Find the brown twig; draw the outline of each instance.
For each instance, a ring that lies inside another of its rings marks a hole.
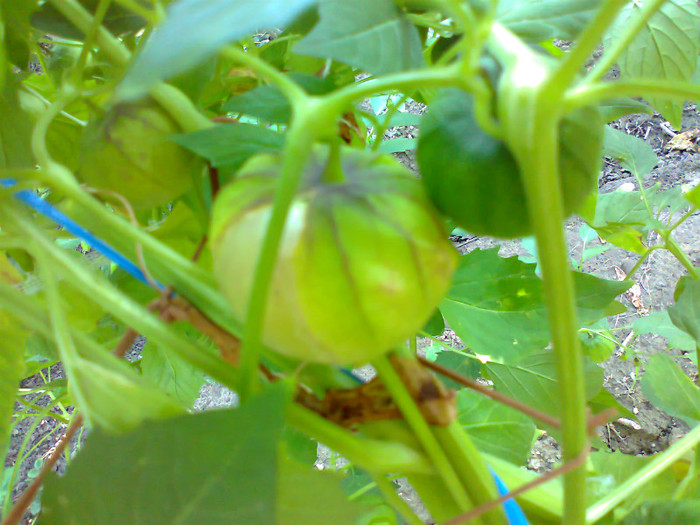
[[[501,393],[490,389],[443,366],[432,362],[422,357],[418,356],[419,361],[428,368],[468,388],[476,391],[494,400],[511,407],[529,416],[555,428],[559,428],[561,424],[559,419],[555,417],[540,411],[505,395]]]
[[[66,431],[60,439],[42,467],[41,471],[20,496],[5,519],[3,520],[2,525],[17,525],[22,518],[31,504],[43,483],[44,478],[55,466],[58,460],[73,437],[83,422],[83,418],[81,414],[76,414]]]
[[[576,458],[534,480],[494,500],[490,501],[472,509],[466,513],[445,522],[441,525],[458,525],[466,523],[508,500],[516,497],[574,469],[582,465],[587,458],[590,452],[590,448],[588,445],[583,452]]]

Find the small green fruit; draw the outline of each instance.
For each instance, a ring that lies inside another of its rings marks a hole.
[[[142,210],[164,205],[174,200],[190,188],[196,175],[202,171],[202,160],[179,145],[168,140],[169,136],[180,132],[179,128],[169,115],[154,102],[135,104],[125,104],[114,107],[102,117],[90,123],[86,129],[82,140],[79,177],[90,186],[96,189],[113,191],[125,197],[135,209]]]
[[[304,169],[302,184],[290,208],[269,293],[262,337],[264,344],[281,354],[304,361],[345,365],[365,363],[399,344],[422,328],[448,289],[457,261],[457,253],[446,237],[442,220],[435,213],[416,178],[392,159],[352,149],[343,150],[341,159],[344,182],[326,183],[321,177],[328,158],[327,149],[318,149]],[[211,234],[215,274],[238,319],[245,321],[256,267],[269,220],[281,161],[279,156],[266,154],[254,158],[240,170],[235,180],[220,192],[214,205]]]
[[[423,182],[436,207],[462,228],[476,234],[505,238],[525,236],[533,232],[519,169],[515,159],[505,143],[485,133],[479,126],[475,118],[471,95],[456,88],[441,91],[423,118],[416,153]],[[586,106],[564,117],[559,127],[560,137],[559,158],[564,207],[566,215],[576,211],[595,187],[599,172],[604,127],[598,109]]]

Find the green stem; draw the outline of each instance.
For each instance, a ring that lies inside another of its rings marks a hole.
[[[48,168],[54,164],[46,145],[46,136],[50,125],[54,118],[59,115],[67,105],[78,96],[77,90],[68,85],[64,84],[57,98],[38,118],[32,132],[31,139],[31,148],[37,162],[41,167]]]
[[[331,142],[330,146],[329,157],[321,177],[323,182],[329,184],[342,182],[346,179],[342,169],[341,158],[341,150],[340,139],[336,139]]]
[[[423,417],[418,407],[386,356],[381,356],[371,363],[376,370],[416,437],[435,467],[445,484],[450,494],[460,510],[464,512],[468,510],[473,506],[454,468],[432,432],[430,427]]]
[[[693,279],[699,279],[700,275],[686,254],[672,237],[670,231],[664,236],[665,242],[665,248],[672,253],[685,268]]]
[[[388,91],[408,91],[420,88],[433,87],[458,87],[469,89],[470,81],[461,77],[458,64],[454,64],[429,70],[409,71],[396,74],[343,87],[323,97],[323,105],[328,104],[333,107],[345,108],[349,106],[355,101],[380,93]]]
[[[214,379],[231,388],[236,388],[237,372],[228,364],[205,349],[183,338],[171,327],[114,287],[102,274],[89,270],[81,259],[75,257],[60,248],[43,234],[34,224],[25,218],[20,211],[6,215],[9,223],[13,224],[41,247],[50,257],[55,268],[78,290],[101,304],[127,325],[141,333],[156,340],[194,366],[202,370]]]
[[[582,33],[577,39],[574,48],[564,56],[552,79],[554,85],[564,88],[573,84],[574,80],[581,72],[582,67],[592,54],[608,28],[614,21],[622,7],[626,4],[628,0],[606,0],[598,9],[596,15],[586,26]]]
[[[95,39],[100,28],[105,15],[111,4],[111,0],[99,0],[95,14],[90,27],[86,34],[80,54],[76,63],[71,72],[71,83],[77,86],[81,84],[81,77],[89,56],[92,50],[92,46]]]
[[[588,84],[573,88],[567,92],[564,102],[564,112],[567,113],[579,107],[597,103],[606,99],[624,96],[646,97],[657,96],[671,98],[681,101],[690,100],[700,100],[700,86],[696,84],[656,79],[640,79],[638,80],[602,82]]]
[[[93,16],[76,0],[50,0],[61,13],[86,35],[89,34],[93,21]],[[97,31],[96,40],[101,49],[111,61],[120,66],[126,65],[130,59],[131,55],[129,51],[108,30],[103,27],[99,27]]]
[[[635,264],[631,270],[627,273],[627,277],[630,277],[634,274],[653,251],[663,248],[660,244],[659,246],[653,246],[648,249],[640,258]]]
[[[283,74],[268,63],[252,54],[232,46],[228,46],[221,51],[222,55],[241,64],[250,68],[280,90],[294,107],[303,105],[308,96],[303,89],[288,76]]]
[[[563,459],[570,462],[580,456],[587,448],[586,401],[583,368],[583,358],[579,343],[574,287],[569,265],[568,251],[563,229],[564,218],[558,157],[559,145],[559,123],[562,113],[562,89],[552,85],[553,80],[545,64],[516,37],[504,28],[495,23],[491,45],[503,57],[506,68],[499,92],[499,115],[505,130],[508,144],[518,162],[525,191],[530,220],[535,233],[541,266],[551,339],[554,352],[562,411]],[[564,477],[564,525],[581,525],[585,516],[586,472],[580,467],[566,473]]]
[[[684,455],[700,444],[700,424],[678,441],[661,454],[657,454],[653,459],[610,493],[589,507],[586,512],[586,524],[593,524],[611,511],[621,503],[663,472]]]
[[[625,23],[621,31],[621,35],[616,39],[613,45],[610,49],[605,51],[601,59],[588,76],[586,81],[591,82],[599,80],[614,64],[619,57],[628,47],[644,26],[659,8],[664,4],[666,0],[651,0],[644,3],[638,15]]]
[[[690,210],[685,213],[682,217],[672,224],[670,222],[672,219],[673,215],[669,216],[669,223],[666,229],[670,232],[674,230],[680,226],[684,222],[694,214],[699,209],[693,206]]]
[[[410,525],[423,525],[423,523],[420,519],[404,500],[397,494],[395,488],[389,479],[383,476],[373,476],[376,485],[382,493],[389,504],[400,514],[404,521],[406,523]]]
[[[327,420],[321,416],[297,404],[290,404],[287,410],[287,416],[289,424],[334,450],[340,451],[349,461],[375,475],[385,475],[398,472],[405,473],[411,473],[430,474],[434,472],[434,468],[425,456],[407,445],[395,442],[388,442],[362,437]]]
[[[269,287],[276,264],[283,231],[289,210],[300,182],[304,167],[310,154],[314,139],[321,135],[333,115],[317,111],[316,104],[307,98],[301,106],[294,106],[295,114],[287,131],[279,182],[275,194],[271,216],[256,267],[242,340],[241,357],[241,365],[242,381],[239,393],[244,400],[259,390],[258,366],[262,344],[262,337]]]

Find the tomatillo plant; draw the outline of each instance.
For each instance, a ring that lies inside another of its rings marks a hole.
[[[697,343],[698,270],[670,234],[700,207],[697,188],[685,194],[643,188],[618,206],[596,191],[603,150],[613,149],[604,122],[649,108],[631,97],[642,98],[679,129],[683,101],[700,99],[695,61],[700,50],[700,10],[694,0],[557,2],[555,17],[549,1],[228,0],[29,0],[0,6],[0,334],[8,343],[0,361],[0,432],[11,435],[14,402],[38,407],[19,382],[61,361],[69,383],[46,381],[41,391],[74,407],[67,436],[85,422],[93,430],[62,478],[50,474],[68,440],[63,441],[2,523],[18,523],[42,486],[40,523],[117,523],[127,507],[134,521],[154,523],[422,523],[423,511],[441,523],[625,523],[667,511],[692,522],[700,469],[699,434],[695,430],[624,479],[610,473],[607,452],[589,452],[595,429],[611,416],[603,407],[623,408],[603,390],[601,373],[587,355],[603,361],[614,349],[615,337],[599,324],[621,307],[614,299],[632,285],[571,271],[563,227],[567,217],[578,212],[601,237],[641,256],[630,277],[652,250],[666,249],[687,269],[667,318],[675,329]],[[667,356],[650,361],[647,389],[662,408],[691,422],[699,420],[700,391]],[[505,238],[535,235],[540,268],[484,250],[460,256],[447,236],[454,225],[470,233]],[[523,469],[539,427],[561,440],[564,464],[542,477]],[[418,117],[393,108],[381,119],[357,106],[392,96],[427,106],[416,137],[384,138],[386,129],[416,124]],[[206,375],[239,394],[239,406],[227,410],[191,413]],[[460,351],[443,342],[435,362],[418,355],[417,335],[441,336],[447,323],[468,347]],[[352,463],[315,472],[318,442]],[[394,489],[395,477],[407,478],[423,503],[406,503]],[[669,490],[648,501],[635,497],[657,476]],[[662,371],[675,379],[673,395],[660,396],[652,381]],[[416,147],[417,174],[389,155]],[[581,335],[605,338],[605,349],[581,348]],[[139,332],[148,338],[141,352],[127,353]],[[368,364],[377,372],[371,379],[347,369]],[[648,247],[640,239],[653,230],[664,244]],[[588,59],[602,42],[603,55],[592,68]],[[618,80],[603,80],[613,64],[621,70]],[[553,46],[555,38],[574,42],[568,51]],[[493,382],[495,391],[473,381],[479,375]],[[650,39],[662,49],[650,57]],[[692,400],[676,408],[671,399]]]

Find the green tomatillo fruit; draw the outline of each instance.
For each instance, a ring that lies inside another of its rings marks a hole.
[[[482,130],[476,121],[471,95],[458,89],[447,89],[440,92],[423,118],[416,153],[423,182],[436,207],[462,228],[476,234],[505,238],[525,236],[532,233],[525,193],[518,165],[513,155],[505,143]],[[604,126],[597,108],[583,107],[564,117],[559,126],[559,160],[564,208],[567,215],[576,211],[595,187],[599,173]]]
[[[153,102],[117,105],[101,117],[91,122],[86,129],[82,139],[80,165],[78,172],[79,178],[95,189],[112,191],[125,197],[136,210],[143,210],[167,204],[185,192],[193,183],[195,176],[201,172],[203,164],[201,159],[182,147],[168,140],[169,136],[180,132],[178,125],[160,106]]]
[[[262,342],[278,353],[304,361],[344,365],[365,363],[401,343],[421,329],[447,291],[457,262],[457,253],[447,238],[443,222],[429,202],[419,181],[407,170],[390,158],[348,148],[341,149],[340,166],[344,180],[330,183],[324,175],[329,156],[327,148],[315,148],[304,170],[300,187],[290,207],[270,287],[262,333]],[[235,180],[220,192],[214,204],[211,232],[214,272],[237,317],[245,322],[255,272],[270,216],[282,160],[277,154],[263,154],[252,159],[238,172]]]

